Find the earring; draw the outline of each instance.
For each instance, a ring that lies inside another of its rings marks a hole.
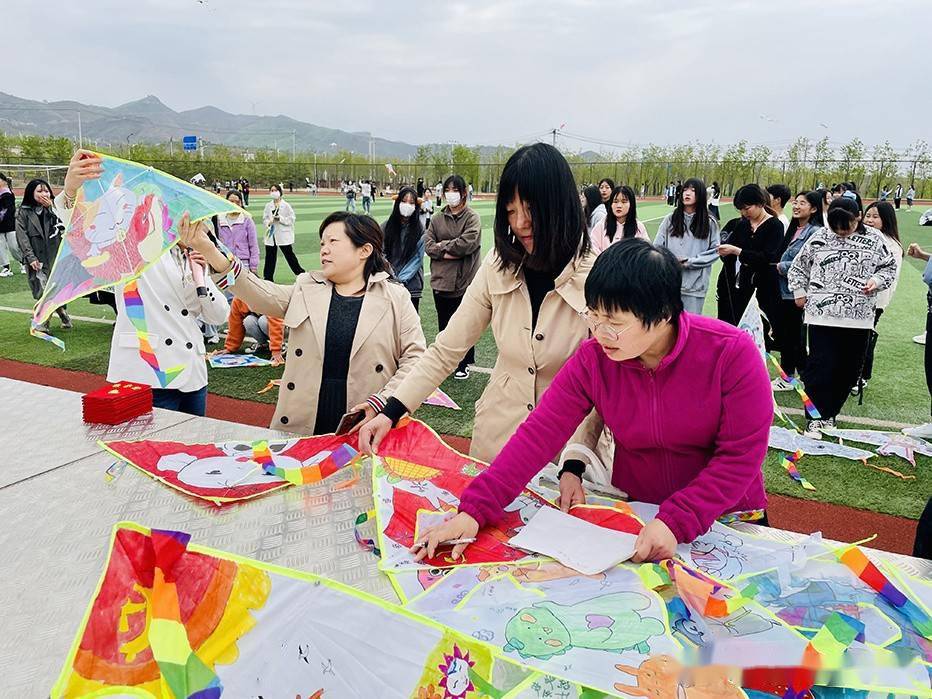
[[[510,224],[508,227],[508,234],[510,237],[510,241],[513,245],[516,242],[515,237],[511,229]]]

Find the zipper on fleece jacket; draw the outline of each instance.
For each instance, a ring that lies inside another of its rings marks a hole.
[[[663,479],[667,492],[672,493],[673,485],[671,475],[671,469],[670,458],[668,450],[664,449],[661,437],[661,423],[659,413],[659,406],[657,380],[655,370],[651,369],[647,371],[650,383],[650,394],[651,420],[655,441],[663,454],[661,469],[663,473]]]

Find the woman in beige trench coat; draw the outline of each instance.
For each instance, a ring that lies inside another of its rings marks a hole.
[[[572,172],[563,156],[553,147],[539,143],[519,149],[509,160],[502,173],[495,218],[495,249],[487,255],[447,328],[441,332],[404,380],[394,388],[384,410],[360,429],[360,448],[375,452],[382,439],[405,412],[412,412],[450,374],[465,353],[490,325],[499,353],[490,381],[476,404],[476,417],[470,452],[477,460],[490,461],[531,411],[566,360],[589,335],[589,327],[580,313],[585,312],[584,283],[595,257],[589,251],[589,239]],[[571,439],[595,452],[602,422],[592,414]]]
[[[202,228],[181,221],[182,243],[201,252],[214,271],[218,287],[228,289],[257,313],[281,317],[290,331],[287,360],[276,408],[270,427],[305,435],[333,432],[344,413],[363,409],[369,417],[375,415],[424,351],[425,343],[420,321],[405,287],[391,280],[382,247],[382,233],[378,224],[368,217],[336,211],[321,223],[321,270],[301,273],[293,285],[280,285],[261,279],[244,268],[242,263],[223,254],[211,242]]]

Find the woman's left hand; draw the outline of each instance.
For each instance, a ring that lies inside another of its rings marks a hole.
[[[678,543],[675,536],[666,524],[658,519],[654,519],[645,525],[638,536],[635,545],[635,554],[630,561],[637,563],[648,561],[658,561],[674,557]]]
[[[271,366],[276,367],[281,365],[285,363],[285,359],[281,352],[271,354]]]
[[[563,512],[568,512],[572,506],[580,504],[585,504],[585,492],[583,487],[581,478],[572,473],[564,472],[560,478],[559,485],[560,495],[557,503]]]
[[[360,411],[364,412],[364,418],[351,429],[349,433],[352,434],[356,432],[365,424],[371,420],[376,416],[376,411],[367,401],[354,406],[347,412],[354,413]]]
[[[875,293],[878,287],[877,281],[873,278],[870,278],[864,286],[863,289],[864,293],[870,295]]]
[[[206,258],[199,252],[191,248],[188,252],[188,258],[190,262],[200,265],[206,268],[208,264]]]
[[[736,246],[728,244],[720,244],[717,249],[718,253],[721,257],[732,255],[737,255],[735,256],[741,255],[742,249]]]

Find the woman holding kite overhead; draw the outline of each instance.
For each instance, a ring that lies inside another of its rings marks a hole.
[[[207,380],[204,339],[196,320],[199,316],[207,323],[220,324],[227,319],[229,303],[211,280],[204,279],[207,296],[199,296],[191,265],[204,265],[204,258],[192,250],[175,245],[158,259],[136,280],[115,288],[117,315],[111,346],[107,379],[111,382],[130,381],[153,386],[153,406],[203,416],[206,410]],[[67,227],[71,220],[78,188],[87,180],[98,179],[103,174],[102,161],[94,152],[78,150],[72,158],[65,179],[63,191],[55,198],[56,212]]]
[[[260,278],[249,272],[237,257],[224,255],[211,241],[204,226],[181,225],[182,242],[201,253],[216,273],[219,287],[230,291],[256,313],[283,318],[290,332],[288,358],[271,427],[300,434],[323,434],[335,432],[345,413],[362,411],[368,417],[375,415],[424,351],[425,342],[419,319],[406,288],[390,279],[391,268],[384,255],[382,230],[371,217],[336,211],[325,218],[319,229],[321,269],[300,274],[293,285],[280,285]]]
[[[471,454],[482,461],[491,459],[530,413],[559,370],[590,332],[580,313],[585,309],[583,287],[593,261],[585,220],[570,167],[558,150],[547,144],[538,143],[516,150],[502,171],[494,225],[494,249],[485,258],[451,320],[403,382],[394,389],[384,410],[360,430],[360,448],[374,452],[390,429],[407,412],[412,412],[435,390],[491,325],[499,356],[488,384],[477,403]],[[595,419],[582,426],[575,440],[594,452],[602,426]]]
[[[458,515],[420,537],[418,557],[433,556],[439,542],[474,537],[482,526],[495,521],[594,408],[610,429],[616,442],[612,483],[635,500],[659,504],[659,513],[637,536],[635,562],[673,557],[678,544],[692,541],[725,513],[760,511],[767,505],[761,466],[766,454],[773,411],[769,374],[750,335],[726,323],[684,311],[681,291],[683,267],[670,250],[633,238],[611,246],[598,257],[585,284],[586,319],[593,334],[563,366],[536,407],[490,464],[462,494]],[[564,510],[585,500],[580,477],[565,467],[560,479],[560,504]],[[451,555],[456,560],[466,545],[455,546]]]

